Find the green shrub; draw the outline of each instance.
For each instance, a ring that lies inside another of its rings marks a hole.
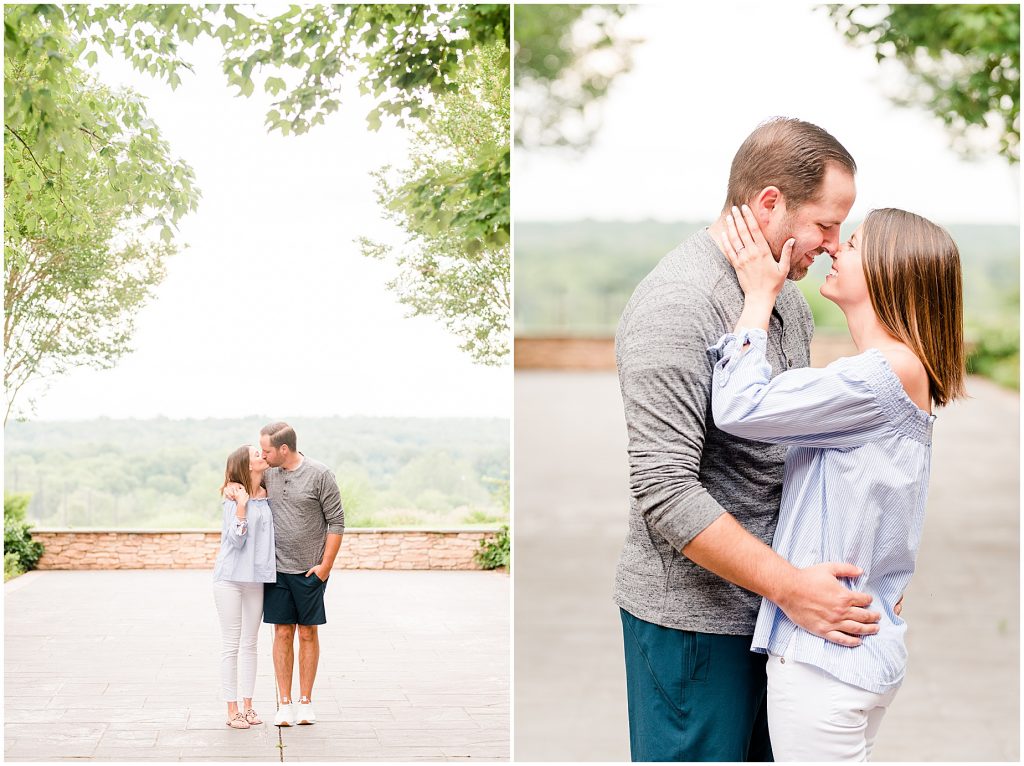
[[[980,326],[967,333],[974,336],[973,343],[969,342],[968,349],[967,369],[970,373],[982,375],[1008,388],[1019,390],[1019,336],[1015,327]]]
[[[475,560],[484,569],[490,570],[500,567],[508,567],[510,558],[510,537],[508,525],[503,525],[494,538],[484,538],[481,542],[478,550],[474,555]]]
[[[4,546],[5,580],[34,568],[43,552],[43,545],[31,539],[30,525],[25,518],[30,498],[28,494],[4,494]]]
[[[25,573],[21,566],[17,554],[13,553],[4,553],[4,582]]]

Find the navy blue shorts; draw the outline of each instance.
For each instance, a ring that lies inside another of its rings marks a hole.
[[[724,761],[773,761],[767,723],[766,698],[766,655],[750,652],[751,637],[707,634],[674,629],[646,622],[620,609],[625,650],[631,753],[632,761],[676,761],[691,762]]]
[[[277,572],[277,579],[275,583],[265,583],[264,596],[264,611],[263,622],[270,624],[305,625],[319,625],[327,623],[324,602],[324,594],[327,583],[319,579],[314,572],[308,575]]]

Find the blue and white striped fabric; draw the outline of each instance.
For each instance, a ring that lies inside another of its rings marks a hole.
[[[246,519],[243,523],[237,518],[235,501],[223,499],[223,513],[221,545],[214,567],[214,581],[249,582],[275,582],[277,578],[275,551],[275,531],[273,515],[267,498],[250,498],[247,505]]]
[[[735,436],[758,441],[788,445],[782,501],[772,548],[799,568],[827,561],[852,563],[863,569],[863,575],[846,581],[850,588],[873,595],[871,609],[882,613],[879,633],[864,637],[859,647],[843,647],[800,629],[773,603],[762,599],[751,650],[781,655],[793,636],[795,660],[821,668],[842,681],[879,694],[901,683],[906,669],[905,623],[892,612],[911,578],[921,537],[929,477],[933,416],[920,410],[910,399],[885,357],[875,348],[820,368],[804,368],[784,372],[773,378],[765,356],[767,333],[756,329],[727,334],[711,349],[723,352],[714,370],[712,409],[716,427]]]

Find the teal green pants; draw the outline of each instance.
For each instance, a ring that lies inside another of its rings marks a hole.
[[[623,625],[631,751],[634,762],[697,761],[773,761],[766,711],[766,655],[750,652],[750,636],[716,635],[668,628],[640,620],[624,610],[620,610]]]

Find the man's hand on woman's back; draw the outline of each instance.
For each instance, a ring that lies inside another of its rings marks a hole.
[[[792,621],[809,632],[841,645],[852,647],[861,644],[859,636],[877,633],[881,613],[867,610],[873,600],[869,594],[853,591],[843,585],[838,578],[859,576],[863,571],[855,565],[827,562],[794,571],[789,580],[779,590],[779,595],[773,599]]]

